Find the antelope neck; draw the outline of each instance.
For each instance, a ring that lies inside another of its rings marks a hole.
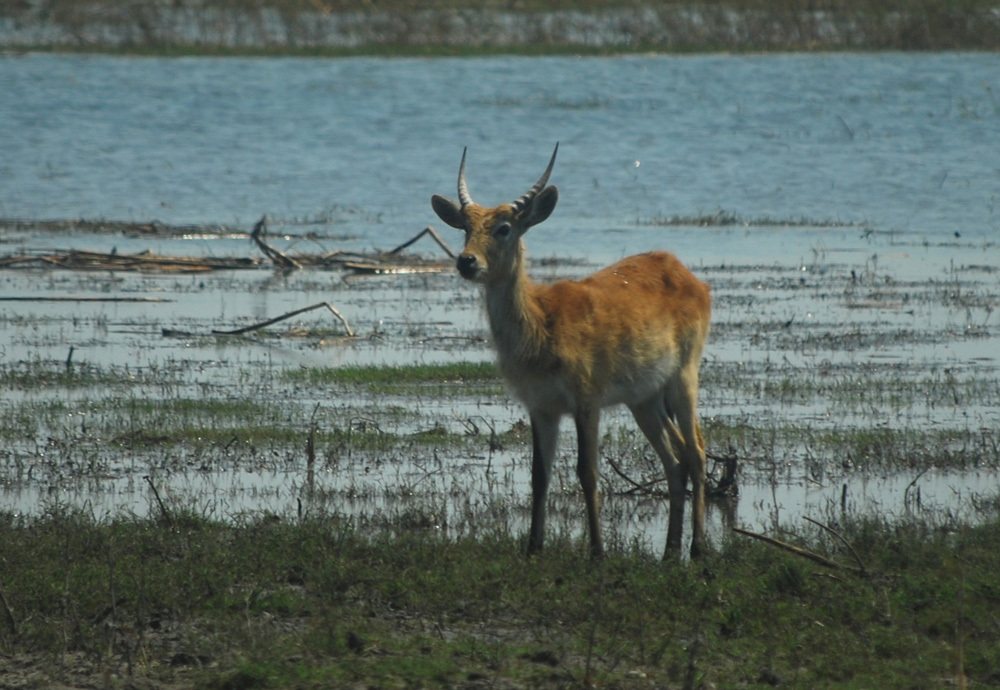
[[[521,252],[517,256],[509,274],[486,283],[484,287],[486,308],[491,331],[501,364],[517,362],[525,364],[539,356],[544,328],[544,317],[532,293],[532,282],[526,273]]]

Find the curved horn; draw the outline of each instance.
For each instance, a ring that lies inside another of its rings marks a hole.
[[[470,204],[474,203],[468,189],[465,177],[465,165],[467,150],[467,146],[463,150],[463,155],[461,161],[458,180],[458,194],[460,205],[464,207]]]
[[[518,199],[511,203],[512,208],[515,214],[519,213],[533,200],[535,196],[545,188],[554,165],[559,146],[558,141],[548,165],[544,173],[528,191]]]

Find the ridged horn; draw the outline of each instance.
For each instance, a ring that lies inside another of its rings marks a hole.
[[[463,155],[461,161],[458,180],[458,188],[457,188],[460,205],[464,207],[470,204],[474,203],[468,188],[465,177],[465,166],[467,150],[467,146],[463,150]]]
[[[553,154],[545,171],[532,187],[523,195],[510,204],[515,214],[520,213],[534,198],[539,193],[545,188],[553,168],[559,146],[557,141]]]

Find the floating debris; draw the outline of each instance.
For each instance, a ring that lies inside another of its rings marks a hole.
[[[386,275],[442,272],[451,268],[455,253],[432,227],[428,226],[409,240],[389,251],[369,253],[339,250],[315,254],[292,254],[278,250],[266,241],[267,219],[264,215],[248,235],[270,263],[259,257],[191,257],[158,255],[148,250],[133,254],[87,251],[74,249],[62,250],[47,249],[0,255],[0,270],[57,268],[78,271],[130,271],[168,273],[175,272],[187,273],[223,270],[250,270],[272,265],[280,270],[289,271],[307,268],[323,270],[343,270],[362,275]],[[192,232],[191,226],[172,227],[156,222],[141,224],[100,222],[105,231],[174,235]],[[58,228],[63,229],[91,228],[99,222],[77,221],[16,222],[0,220],[0,226],[25,230]],[[400,253],[425,236],[429,236],[448,254],[449,260],[430,259],[404,255]]]

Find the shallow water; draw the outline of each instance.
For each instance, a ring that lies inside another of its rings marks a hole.
[[[561,148],[553,179],[562,194],[556,214],[526,237],[534,276],[579,276],[613,259],[652,247],[670,248],[713,288],[713,329],[705,360],[701,412],[707,425],[777,428],[774,444],[742,447],[741,497],[732,519],[751,528],[839,512],[972,520],[997,491],[998,382],[1000,177],[992,151],[1000,131],[1000,56],[977,55],[284,60],[157,59],[31,55],[0,58],[0,217],[31,219],[99,218],[229,226],[233,231],[161,235],[14,232],[0,237],[0,255],[47,248],[208,256],[257,256],[245,233],[266,212],[275,245],[294,252],[389,249],[436,220],[427,201],[432,193],[452,194],[462,146],[470,145],[468,173],[473,196],[488,204],[515,197],[539,175],[557,139]],[[418,408],[412,417],[376,420],[394,433],[412,433],[439,423],[455,432],[473,418],[506,430],[524,415],[507,397],[377,400],[272,383],[283,368],[490,359],[478,292],[451,273],[357,278],[338,271],[301,271],[285,275],[262,269],[183,275],[37,270],[0,272],[0,297],[28,299],[0,302],[0,366],[66,361],[129,375],[154,370],[179,372],[173,388],[131,388],[141,398],[289,396],[284,424],[304,432],[318,403],[322,423],[332,428],[391,404]],[[59,499],[104,513],[156,510],[143,475],[152,474],[164,492],[222,516],[263,509],[283,514],[300,510],[306,485],[301,451],[286,450],[281,463],[176,454],[101,455],[106,439],[76,426],[118,423],[90,410],[120,392],[44,389],[2,391],[4,409],[14,411],[26,401],[63,401],[67,420],[35,436],[14,438],[0,458],[0,506],[30,514]],[[523,448],[490,457],[480,452],[360,460],[319,471],[313,483],[328,505],[360,516],[438,506],[448,529],[498,511],[514,530],[522,527],[529,483]],[[950,432],[957,436],[911,466],[856,471],[829,449],[814,449],[807,435],[869,429]],[[279,335],[229,341],[207,337],[212,328],[237,328],[322,300],[336,304],[360,337],[346,341],[327,312],[311,312],[273,329]],[[658,545],[665,516],[662,503],[612,496],[605,516],[626,540],[637,533]],[[568,460],[560,478],[565,530],[580,528],[575,481]],[[624,414],[608,413],[604,425],[611,438],[632,427]],[[159,302],[40,301],[78,297],[159,298]],[[949,461],[982,443],[981,463]],[[607,450],[627,458],[649,452],[609,443]],[[430,257],[442,254],[427,240],[414,249]],[[163,337],[163,328],[188,331],[200,337]],[[716,532],[726,524],[721,508],[712,517]],[[76,464],[51,464],[62,452]],[[852,399],[851,386],[873,400]]]
[[[1000,56],[989,54],[873,55],[418,59],[172,59],[45,55],[0,58],[0,189],[0,216],[31,218],[103,218],[249,225],[264,213],[283,219],[327,220],[383,247],[436,220],[427,204],[431,193],[452,194],[462,146],[470,146],[469,175],[473,195],[489,204],[516,197],[541,173],[555,141],[561,144],[553,182],[563,190],[560,209],[534,243],[535,252],[594,256],[609,241],[631,252],[634,226],[661,216],[712,214],[720,209],[751,219],[861,222],[935,237],[960,232],[965,238],[986,237],[999,228],[1000,176],[992,154],[1000,131]]]

